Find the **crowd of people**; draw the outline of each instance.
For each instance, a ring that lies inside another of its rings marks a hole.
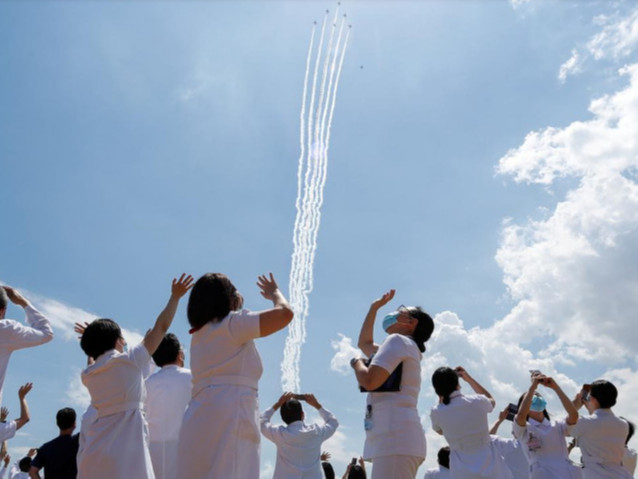
[[[257,277],[260,294],[273,306],[258,313],[244,309],[244,299],[226,275],[209,272],[197,280],[186,274],[172,281],[168,302],[140,343],[129,348],[116,321],[104,318],[74,326],[88,362],[80,377],[92,398],[76,432],[76,411],[63,407],[56,416],[59,435],[12,464],[5,444],[31,419],[27,399],[32,383],[19,387],[20,416],[9,422],[7,408],[0,410],[0,479],[39,479],[42,471],[45,479],[259,479],[260,436],[273,442],[278,450],[273,479],[330,479],[336,477],[329,453],[321,452],[322,445],[339,427],[338,419],[312,394],[284,393],[273,405],[260,413],[258,407],[258,383],[264,369],[254,341],[286,329],[294,314],[272,274]],[[555,380],[539,371],[530,371],[530,386],[515,403],[504,408],[490,429],[487,415],[495,409],[495,399],[464,367],[439,367],[432,376],[432,386],[440,402],[429,412],[433,430],[443,436],[448,444],[437,452],[438,467],[427,471],[424,479],[577,479],[632,478],[636,465],[636,452],[627,447],[635,426],[612,412],[619,392],[606,380],[593,381],[570,400]],[[426,437],[416,405],[421,391],[421,362],[435,325],[433,319],[419,307],[402,305],[383,317],[382,326],[386,334],[381,342],[375,342],[374,333],[378,312],[395,298],[392,289],[371,304],[361,326],[358,342],[362,355],[350,361],[358,386],[367,396],[363,419],[365,438],[361,457],[353,458],[342,475],[343,479],[367,478],[366,462],[372,463],[371,479],[414,479],[426,456]],[[11,353],[45,343],[54,337],[49,320],[15,289],[5,285],[0,288],[0,397]],[[169,330],[181,299],[188,293],[187,315],[191,333],[189,370],[178,338]],[[564,420],[549,416],[542,390],[555,393],[565,412]],[[5,318],[9,301],[24,309],[26,323]],[[319,423],[307,423],[302,402],[318,411]],[[498,436],[498,428],[508,420],[512,422],[511,435]],[[569,460],[572,447],[580,448],[581,462]],[[474,394],[461,392],[461,380],[467,384]],[[272,423],[278,410],[283,424]],[[583,405],[589,414],[578,413]]]

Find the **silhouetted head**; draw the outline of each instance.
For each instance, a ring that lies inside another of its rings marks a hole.
[[[450,467],[449,465],[450,455],[450,447],[446,446],[441,448],[440,449],[437,454],[437,461],[439,465],[447,469],[451,468]]]
[[[190,293],[187,310],[187,314],[189,323],[193,328],[199,328],[210,322],[219,322],[228,315],[230,311],[240,309],[243,305],[243,299],[233,284],[226,275],[219,273],[207,273],[198,279],[195,283]]]
[[[364,469],[358,464],[354,464],[356,465],[351,466],[347,479],[366,479],[366,473]]]
[[[454,369],[447,367],[440,367],[433,373],[432,380],[433,386],[437,395],[442,398],[443,404],[449,404],[450,400],[450,396],[454,391],[458,389],[459,383],[459,378],[458,374]]]
[[[162,367],[166,365],[177,363],[182,349],[179,340],[175,334],[171,333],[167,333],[155,352],[152,357],[157,366]]]
[[[56,424],[60,430],[66,430],[75,427],[76,423],[76,413],[74,409],[68,407],[59,410],[56,415]]]
[[[280,413],[282,419],[286,424],[290,424],[303,419],[303,410],[301,404],[298,400],[294,399],[288,399],[281,407]]]
[[[25,456],[19,461],[18,466],[21,472],[26,472],[28,473],[31,467],[32,459],[31,457]]]
[[[96,359],[105,352],[116,348],[116,344],[121,338],[123,342],[120,326],[114,320],[104,319],[96,319],[87,326],[82,336],[80,345],[85,354],[91,358]]]
[[[616,403],[618,392],[616,387],[611,382],[604,380],[596,380],[591,385],[590,396],[597,400],[601,408],[605,409],[613,407]]]

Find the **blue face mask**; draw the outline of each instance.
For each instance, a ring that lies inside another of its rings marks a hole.
[[[547,402],[543,397],[535,395],[532,400],[532,402],[530,408],[531,411],[540,412],[544,411],[546,408]]]
[[[399,314],[398,312],[394,312],[385,316],[382,322],[382,326],[385,332],[386,331],[387,333],[388,328],[397,323]]]

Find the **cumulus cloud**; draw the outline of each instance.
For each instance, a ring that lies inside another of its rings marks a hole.
[[[360,351],[352,345],[352,339],[340,333],[339,334],[339,340],[331,340],[331,346],[336,352],[330,362],[331,369],[343,375],[349,374],[351,369],[349,363],[352,358],[360,356]]]
[[[69,404],[77,407],[83,410],[89,406],[90,402],[90,396],[88,391],[81,381],[81,368],[73,368],[73,370],[69,380],[69,385],[66,392],[66,398]]]
[[[580,50],[574,49],[569,59],[560,66],[558,77],[561,82],[565,81],[567,77],[582,72],[584,63],[590,58],[597,60],[608,60],[617,61],[627,58],[638,46],[638,8],[637,8],[624,15],[619,12],[609,15],[600,15],[594,18],[594,23],[601,27],[600,31],[593,35]]]

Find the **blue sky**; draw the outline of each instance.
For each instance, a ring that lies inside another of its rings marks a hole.
[[[583,383],[605,375],[621,385],[620,412],[632,413],[621,401],[638,391],[632,310],[637,306],[635,253],[638,219],[636,119],[638,115],[637,14],[633,2],[482,1],[354,1],[342,3],[353,27],[340,84],[332,133],[306,344],[302,347],[301,384],[340,417],[342,428],[331,444],[338,472],[362,447],[362,398],[350,373],[341,374],[335,343],[344,335],[354,339],[370,301],[389,288],[397,288],[396,304],[419,304],[437,316],[437,332],[424,359],[424,382],[419,407],[428,429],[427,413],[435,401],[428,380],[435,365],[463,363],[506,406],[527,384],[526,370],[537,367],[558,376],[570,395]],[[30,292],[40,307],[56,314],[56,339],[47,346],[14,354],[5,385],[5,403],[17,413],[17,384],[32,379],[33,420],[10,445],[16,455],[55,436],[54,412],[82,399],[76,377],[85,360],[69,329],[70,319],[92,315],[110,317],[138,335],[150,326],[168,298],[170,279],[183,271],[196,275],[219,270],[231,276],[251,309],[267,308],[255,285],[257,275],[271,270],[287,290],[294,221],[302,82],[312,22],[337,5],[329,2],[32,2],[0,1],[0,173],[4,211],[0,280]],[[259,398],[264,408],[278,398],[284,333],[258,341],[265,369]],[[261,443],[264,478],[271,471],[275,452],[266,440]],[[180,308],[173,330],[188,344],[184,308]],[[440,442],[429,433],[429,467]],[[9,316],[21,319],[21,312],[11,308]]]

